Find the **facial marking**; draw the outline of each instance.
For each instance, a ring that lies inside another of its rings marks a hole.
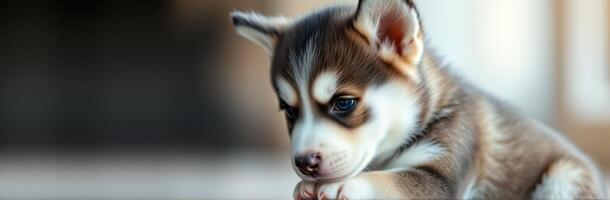
[[[302,114],[294,127],[292,136],[293,150],[294,154],[302,153],[310,144],[308,143],[315,134],[313,129],[314,123],[314,117],[313,106],[311,105],[309,92],[308,88],[309,76],[315,62],[316,55],[315,50],[317,49],[314,44],[312,39],[310,39],[306,47],[301,54],[292,53],[289,58],[291,68],[295,70],[294,75],[298,89],[298,93],[301,101],[301,108]]]
[[[322,103],[326,103],[331,100],[332,97],[336,90],[337,84],[337,78],[335,74],[329,72],[325,72],[325,73],[320,74],[316,79],[313,85],[313,91],[312,89],[313,96],[318,102]]]
[[[283,101],[291,106],[293,106],[297,105],[298,101],[298,96],[296,92],[296,91],[291,84],[283,78],[278,78],[277,81],[278,93],[280,97]]]
[[[290,67],[293,71],[295,80],[299,88],[300,92],[307,92],[307,90],[301,90],[307,88],[310,75],[317,57],[316,51],[319,48],[315,46],[314,42],[314,38],[310,38],[306,46],[299,54],[297,50],[291,50],[293,51],[289,56],[289,63]],[[300,98],[304,98],[303,96]]]

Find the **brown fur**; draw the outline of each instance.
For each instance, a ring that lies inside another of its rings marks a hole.
[[[495,199],[528,199],[545,183],[545,177],[560,174],[558,166],[566,162],[584,170],[586,174],[573,186],[579,189],[576,198],[605,198],[603,187],[593,164],[574,147],[558,138],[556,133],[548,130],[533,120],[521,115],[511,108],[454,75],[429,49],[418,49],[424,53],[417,66],[406,66],[413,63],[412,55],[408,54],[403,61],[384,60],[379,58],[374,49],[369,47],[370,38],[352,25],[361,8],[345,7],[332,7],[295,22],[289,29],[277,34],[277,45],[274,50],[271,73],[274,86],[277,90],[276,79],[281,77],[297,88],[297,74],[307,70],[291,65],[291,56],[304,54],[307,45],[311,43],[318,47],[309,76],[314,77],[323,72],[335,72],[339,78],[339,88],[349,88],[346,93],[361,99],[367,87],[384,84],[391,81],[397,81],[411,89],[421,108],[416,136],[396,151],[396,155],[420,141],[433,141],[441,145],[446,151],[440,158],[412,168],[396,172],[383,172],[383,165],[371,166],[359,176],[388,185],[383,193],[411,199],[447,199],[462,198],[471,183],[476,191],[474,198]],[[330,118],[347,128],[357,128],[372,117],[367,106],[361,106],[345,116],[332,116],[327,112],[331,105],[317,102],[319,116]],[[415,73],[403,73],[405,67],[411,67]],[[420,30],[415,37],[424,40],[424,33]],[[394,157],[389,157],[379,163],[391,162]],[[313,79],[309,79],[308,88],[311,88]],[[389,30],[401,32],[406,30]],[[413,7],[411,1],[406,2]]]

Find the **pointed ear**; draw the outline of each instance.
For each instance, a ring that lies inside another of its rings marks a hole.
[[[416,8],[411,0],[360,0],[353,23],[356,30],[367,38],[370,46],[376,50],[378,55],[385,61],[391,63],[405,73],[410,73],[414,70],[421,59],[424,47],[424,38]]]
[[[231,12],[231,18],[234,25],[238,34],[263,47],[271,54],[274,49],[278,39],[282,32],[289,24],[288,20],[283,17],[268,17],[252,12],[246,13],[237,11]]]

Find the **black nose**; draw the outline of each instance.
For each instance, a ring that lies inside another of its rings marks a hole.
[[[309,154],[301,156],[297,156],[295,159],[295,164],[297,167],[303,174],[311,176],[317,174],[319,170],[319,165],[321,162],[322,158],[320,154],[319,153],[315,153],[313,154]]]

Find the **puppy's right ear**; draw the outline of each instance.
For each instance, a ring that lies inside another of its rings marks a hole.
[[[236,11],[231,13],[232,22],[235,27],[238,34],[263,47],[271,54],[275,47],[278,40],[284,29],[288,27],[289,22],[286,18],[282,17],[271,17],[263,16],[257,13],[251,12],[247,13]]]
[[[413,77],[417,77],[416,68],[422,57],[424,49],[424,37],[420,22],[418,13],[412,0],[360,0],[358,6],[353,23],[354,28],[362,34],[368,41],[371,48],[375,50],[380,58],[386,62],[390,63],[400,71]]]

